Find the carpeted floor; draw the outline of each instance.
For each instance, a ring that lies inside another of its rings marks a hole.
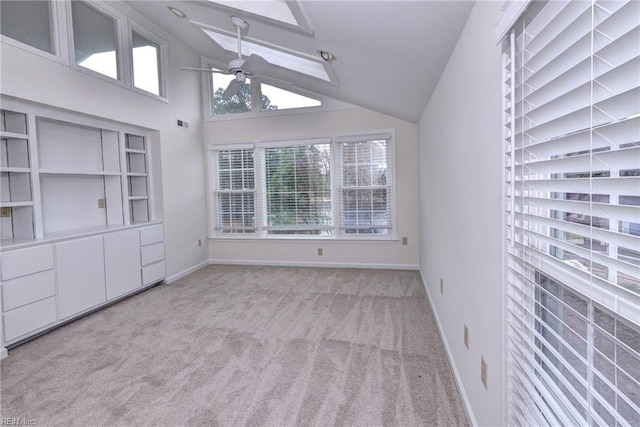
[[[418,273],[413,271],[225,266],[209,266],[171,284],[159,286],[86,317],[9,351],[9,357],[1,362],[1,416],[31,420],[40,425],[126,426],[205,425],[325,426],[332,425],[359,426],[468,425]]]

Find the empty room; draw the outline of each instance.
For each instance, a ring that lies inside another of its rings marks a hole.
[[[373,426],[640,425],[640,0],[465,0],[435,1],[345,0],[0,0],[0,425],[115,426],[144,425]]]

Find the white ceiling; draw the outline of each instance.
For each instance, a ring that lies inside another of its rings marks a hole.
[[[249,22],[247,37],[293,50],[319,60],[316,50],[320,49],[332,52],[338,58],[330,65],[337,82],[333,84],[274,66],[264,73],[275,78],[291,81],[296,87],[414,122],[418,121],[436,85],[473,6],[474,1],[353,1],[303,0],[294,5],[303,13],[310,28],[308,32],[224,7],[214,5],[207,1],[124,1],[129,6],[186,45],[207,57],[225,63],[235,56],[222,49],[192,24],[190,20],[233,32],[230,15],[239,15]],[[189,19],[181,19],[168,10],[168,6],[173,6],[186,13]]]

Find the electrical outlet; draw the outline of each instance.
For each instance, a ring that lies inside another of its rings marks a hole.
[[[464,343],[467,349],[469,349],[470,345],[469,344],[469,329],[467,325],[465,323],[464,326]]]
[[[98,199],[97,204],[98,204],[98,208],[102,209],[105,208],[106,204],[106,202],[104,198],[100,198],[102,199]]]
[[[323,248],[318,248],[317,251],[317,255],[319,256],[323,256]]]
[[[444,282],[442,278],[440,280],[440,293],[443,294],[444,288]]]
[[[486,390],[487,388],[488,390],[488,366],[486,362],[482,356],[481,358],[481,380]]]
[[[9,207],[3,207],[1,208],[0,209],[0,218],[7,218],[11,216],[11,208]]]
[[[202,239],[198,239],[197,241],[198,247],[201,247],[202,245]]]
[[[402,245],[408,245],[408,238],[406,237],[402,237]]]

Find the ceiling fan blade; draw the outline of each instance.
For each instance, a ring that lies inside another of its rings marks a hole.
[[[242,82],[234,79],[229,84],[222,96],[223,99],[228,99],[237,94],[242,84]]]
[[[290,81],[288,81],[272,77],[261,75],[253,75],[253,77],[256,81],[277,87],[282,89],[289,90],[295,87]]]
[[[268,66],[269,64],[265,59],[258,55],[252,54],[247,58],[243,64],[242,68],[255,74],[260,74],[261,70]]]
[[[222,74],[226,75],[230,74],[228,72],[210,69],[205,68],[185,67],[179,67],[179,70],[194,71],[206,72],[214,74]]]

